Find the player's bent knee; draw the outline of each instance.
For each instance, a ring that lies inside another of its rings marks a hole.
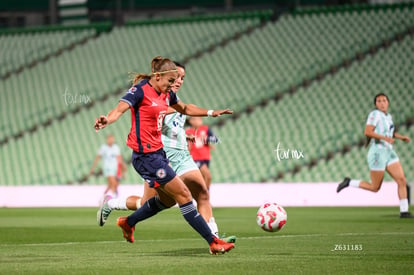
[[[378,186],[372,186],[372,189],[371,190],[376,193],[377,192],[380,190],[380,185]]]
[[[175,199],[178,204],[181,204],[186,203],[190,201],[192,201],[192,196],[189,190],[185,185],[184,187],[186,188],[183,188],[178,192],[175,194]]]
[[[164,185],[163,189],[179,204],[183,204],[193,200],[192,199],[191,193],[185,184],[179,178],[175,178],[175,179]]]
[[[207,200],[211,199],[209,197],[209,190],[208,192],[207,188],[202,188],[199,193],[198,196],[198,200]]]
[[[193,199],[191,194],[190,191],[187,190],[185,193],[181,194],[182,200],[187,202],[192,200]]]

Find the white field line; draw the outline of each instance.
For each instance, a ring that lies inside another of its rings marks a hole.
[[[312,238],[319,237],[338,236],[336,237],[345,236],[388,236],[392,235],[399,236],[410,235],[414,235],[414,232],[383,232],[363,233],[351,232],[349,233],[327,234],[310,234],[288,235],[274,235],[264,236],[242,237],[238,237],[237,240],[245,240],[264,239],[287,238]],[[123,243],[126,241],[124,240],[120,241],[100,241],[78,242],[67,242],[45,243],[7,244],[0,244],[0,247],[12,247],[49,246],[64,246],[77,245],[100,244]],[[190,241],[199,240],[202,238],[192,238],[186,239],[180,238],[178,239],[168,239],[146,240],[138,240],[137,243],[150,242],[164,242],[179,241],[179,242],[186,241]]]

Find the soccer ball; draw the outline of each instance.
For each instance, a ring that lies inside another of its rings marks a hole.
[[[257,213],[257,218],[256,220],[258,225],[264,230],[270,232],[276,232],[282,229],[286,223],[287,219],[287,214],[283,207],[275,203],[264,203],[259,209]]]

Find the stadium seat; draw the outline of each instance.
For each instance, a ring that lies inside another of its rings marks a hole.
[[[271,180],[281,172],[286,173],[281,181],[336,181],[348,171],[366,178],[365,149],[352,147],[350,152],[343,155],[337,152],[345,145],[355,144],[363,135],[363,129],[368,112],[372,109],[372,98],[379,90],[388,93],[391,100],[391,112],[397,122],[413,117],[412,101],[414,50],[414,38],[408,37],[357,62],[305,87],[300,88],[292,95],[286,93],[278,102],[271,100],[275,95],[347,59],[414,25],[412,9],[397,10],[384,10],[379,17],[371,11],[310,14],[296,16],[285,14],[277,21],[257,28],[251,33],[220,46],[221,42],[250,27],[261,24],[257,19],[240,19],[117,27],[111,32],[90,40],[85,44],[0,82],[1,98],[1,111],[4,117],[13,117],[12,123],[5,119],[0,123],[1,137],[9,137],[37,125],[38,130],[0,147],[2,157],[8,164],[0,167],[0,172],[5,175],[5,184],[58,184],[75,183],[83,175],[88,174],[92,162],[107,133],[113,133],[126,158],[130,158],[130,150],[124,144],[129,128],[129,115],[125,115],[120,121],[97,134],[92,129],[94,118],[114,107],[121,95],[113,92],[128,87],[127,73],[131,71],[148,71],[150,58],[159,54],[180,60],[204,51],[200,58],[193,58],[188,61],[186,82],[180,92],[181,100],[216,109],[229,107],[240,113],[248,106],[257,106],[251,114],[242,113],[237,120],[225,122],[224,127],[212,127],[222,141],[213,152],[211,167],[214,182],[245,182]],[[278,161],[274,151],[279,143],[286,149],[304,151],[304,159]],[[329,151],[335,153],[330,161],[320,160],[313,169],[304,168],[294,175],[288,172],[297,167],[303,167],[309,160],[324,158]],[[413,154],[412,147],[396,144],[397,151],[409,151],[399,155],[403,163],[409,163]],[[171,43],[152,45],[149,41],[155,31],[165,35]],[[125,182],[143,183],[133,168],[129,166]],[[21,159],[33,160],[25,174],[18,171]],[[91,177],[87,183],[106,183],[103,178]],[[96,103],[89,108],[84,108],[87,97]],[[39,125],[51,118],[54,123],[44,128]],[[211,125],[215,119],[206,117],[205,122]],[[414,176],[412,171],[406,169],[407,178]],[[269,101],[266,106],[256,105],[263,100]],[[61,120],[55,119],[64,112],[66,116]],[[206,52],[212,46],[217,46],[213,52]],[[405,131],[413,134],[412,126]],[[16,90],[21,94],[30,96],[16,96]]]

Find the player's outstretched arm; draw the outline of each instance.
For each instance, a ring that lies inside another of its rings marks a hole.
[[[233,114],[233,111],[228,109],[220,110],[208,110],[197,106],[193,104],[186,104],[180,101],[176,104],[171,106],[173,108],[177,111],[183,114],[185,114],[191,116],[209,116],[216,117],[220,116],[224,114]]]
[[[397,139],[399,139],[403,141],[408,143],[409,141],[410,143],[410,138],[408,136],[402,135],[398,133],[394,133],[394,137]]]
[[[95,121],[94,127],[96,131],[97,131],[104,128],[108,125],[113,123],[121,117],[121,116],[125,111],[129,109],[129,105],[126,102],[120,101],[116,107],[116,108],[110,111],[107,116],[102,115],[98,118]]]

